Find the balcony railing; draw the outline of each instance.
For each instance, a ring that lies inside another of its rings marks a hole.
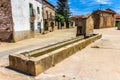
[[[51,20],[55,20],[55,16],[51,16],[47,17],[48,16],[44,17],[44,19]]]

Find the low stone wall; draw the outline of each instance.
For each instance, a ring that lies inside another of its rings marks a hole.
[[[0,41],[4,41],[9,42],[12,40],[12,36],[13,32],[3,31],[4,32],[0,32]]]
[[[26,30],[24,31],[15,31],[14,36],[14,38],[15,42],[26,39],[33,38],[34,36],[34,32],[28,31],[30,30]]]
[[[85,39],[69,45],[56,50],[44,55],[37,57],[28,57],[30,56],[25,53],[22,53],[26,55],[19,54],[15,54],[9,55],[9,63],[10,67],[14,68],[15,69],[19,70],[32,75],[37,75],[43,72],[53,66],[55,66],[55,65],[63,60],[68,57],[80,50],[84,48],[88,45],[96,40],[101,38],[103,36],[101,35],[95,35],[95,36]]]

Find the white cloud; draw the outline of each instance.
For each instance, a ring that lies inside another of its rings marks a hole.
[[[115,11],[120,14],[120,7],[116,7],[118,8],[115,8]]]
[[[90,11],[82,11],[78,9],[80,8],[71,8],[70,11],[71,9],[72,15],[84,15],[90,13]]]
[[[69,5],[73,4],[71,3],[73,2],[68,2]]]
[[[97,0],[95,1],[101,4],[111,4],[111,1],[109,0]]]

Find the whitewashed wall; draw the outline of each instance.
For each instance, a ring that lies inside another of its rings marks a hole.
[[[30,16],[29,7],[29,3],[32,3],[33,5],[34,10],[35,10],[36,15],[38,15],[37,12],[37,5],[40,9],[39,20],[38,17],[36,17],[35,22],[35,30],[37,30],[37,23],[40,22],[41,22],[41,29],[43,29],[43,22],[42,7],[42,3],[40,3],[35,0],[11,0],[12,10],[13,19],[14,25],[14,29],[15,33],[17,31],[25,31],[30,30]]]

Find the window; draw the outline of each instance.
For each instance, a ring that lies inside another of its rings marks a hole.
[[[31,31],[34,31],[34,22],[30,22],[30,27]]]
[[[34,16],[33,7],[33,6],[30,2],[29,4],[30,16]]]
[[[48,20],[49,14],[48,16],[48,11],[46,11],[46,14]]]
[[[50,11],[50,18],[52,18],[52,13]]]
[[[37,13],[40,14],[40,9],[41,8],[37,7]]]
[[[41,23],[39,22],[37,23],[38,29],[38,33],[41,33]]]

